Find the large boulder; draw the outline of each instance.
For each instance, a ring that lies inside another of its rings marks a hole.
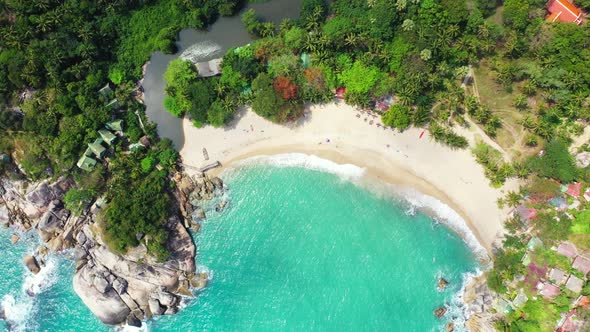
[[[117,293],[122,294],[126,292],[127,288],[127,281],[121,278],[118,278],[113,281],[112,286],[115,291],[117,291]]]
[[[34,274],[38,274],[40,271],[40,267],[37,260],[34,256],[29,255],[24,257],[24,262],[27,267],[31,273],[32,272]]]
[[[42,216],[40,219],[37,227],[43,239],[47,241],[57,232],[62,232],[65,220],[61,218],[63,214],[61,211],[63,210],[63,206],[60,201],[54,200],[49,205],[46,212]]]
[[[176,296],[170,293],[166,292],[160,292],[157,294],[157,298],[161,304],[167,307],[169,307],[173,306],[177,303],[177,299]]]
[[[75,291],[89,309],[104,323],[110,325],[117,325],[126,322],[131,311],[121,298],[112,288],[104,293],[99,292],[94,286],[93,279],[93,271],[86,265],[74,275],[73,286]]]
[[[111,288],[107,280],[101,275],[96,275],[93,279],[93,285],[96,289],[98,291],[103,294],[110,290]]]
[[[153,298],[148,300],[148,303],[150,311],[152,314],[153,315],[161,315],[165,312],[165,308],[162,307],[157,299],[153,299]]]

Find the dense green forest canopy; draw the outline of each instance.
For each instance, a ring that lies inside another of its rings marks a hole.
[[[99,1],[73,0],[8,0],[0,2],[0,152],[11,155],[27,177],[34,180],[73,174],[78,186],[65,196],[67,206],[78,213],[94,198],[105,195],[109,202],[104,217],[103,230],[105,238],[114,249],[121,251],[138,244],[138,232],[146,238],[150,252],[160,258],[166,258],[166,234],[164,226],[170,212],[167,172],[175,167],[177,154],[168,141],[159,142],[155,128],[145,116],[144,107],[131,96],[136,89],[134,81],[140,78],[142,66],[155,50],[173,54],[178,31],[185,27],[204,28],[218,16],[235,14],[243,4],[239,1],[223,0],[184,1],[178,0],[103,0]],[[114,118],[123,120],[125,136],[108,149],[108,162],[101,161],[90,173],[74,166],[89,144],[99,137],[97,131]],[[138,150],[126,155],[131,144],[138,142],[143,135],[153,142],[151,149]],[[98,91],[110,81],[115,94],[102,94]],[[106,106],[113,97],[117,99],[118,108]],[[16,176],[16,172],[6,172],[7,176]]]
[[[278,25],[263,21],[252,9],[244,13],[242,19],[247,30],[259,39],[247,46],[230,50],[223,60],[223,73],[220,79],[195,79],[182,97],[168,102],[166,108],[178,116],[178,106],[185,102],[184,112],[199,126],[217,119],[214,125],[220,126],[231,120],[233,111],[240,105],[252,105],[256,112],[274,121],[281,122],[295,119],[306,102],[323,102],[331,100],[335,88],[346,87],[345,99],[349,103],[365,107],[372,107],[380,98],[393,95],[399,104],[410,107],[409,124],[423,126],[430,123],[431,133],[440,141],[456,147],[465,147],[463,140],[457,138],[449,125],[465,125],[467,116],[480,125],[490,137],[495,137],[503,121],[491,108],[459,87],[472,66],[478,66],[481,60],[489,62],[497,82],[507,91],[521,90],[514,103],[515,108],[527,114],[522,124],[530,133],[526,139],[529,146],[557,137],[569,142],[573,123],[590,120],[590,104],[587,99],[590,89],[590,32],[587,25],[579,26],[569,23],[549,23],[544,20],[546,13],[544,0],[506,0],[503,4],[492,1],[438,0],[402,1],[371,0],[331,1],[304,0],[299,20],[285,20]],[[532,110],[528,105],[531,98],[540,101]],[[214,92],[204,93],[204,85],[215,86]],[[206,116],[207,110],[224,116]],[[494,11],[501,5],[500,15]]]

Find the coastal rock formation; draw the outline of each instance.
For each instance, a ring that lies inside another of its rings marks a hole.
[[[493,322],[495,318],[493,313],[492,306],[497,295],[488,288],[485,276],[483,275],[473,279],[470,284],[468,284],[464,291],[463,298],[466,308],[466,316],[470,318],[466,321],[465,326],[471,331],[494,332]]]
[[[175,314],[181,301],[179,294],[192,297],[191,286],[195,279],[200,280],[200,276],[195,274],[195,247],[190,234],[184,226],[183,220],[174,214],[166,223],[169,233],[168,249],[171,257],[165,262],[158,262],[147,254],[147,248],[144,243],[123,255],[112,252],[105,244],[101,238],[97,221],[105,202],[99,199],[80,216],[73,215],[63,206],[62,197],[73,184],[69,179],[60,179],[54,183],[46,181],[28,185],[23,181],[0,180],[0,222],[5,225],[26,231],[35,227],[45,244],[36,251],[36,256],[43,257],[47,255],[48,250],[56,252],[66,249],[74,249],[76,271],[73,281],[74,290],[95,315],[103,322],[110,325],[127,324],[140,327],[141,321],[156,315]],[[40,272],[40,266],[35,256],[27,256],[24,261],[32,273]],[[176,196],[188,197],[196,185],[189,183],[190,178],[186,177],[186,192],[177,191]],[[200,281],[195,284],[202,286],[207,282]]]
[[[171,240],[168,246],[171,253],[170,259],[161,263],[155,261],[149,257],[143,257],[138,253],[147,251],[143,245],[139,246],[146,250],[136,250],[124,255],[117,255],[109,250],[97,234],[95,225],[84,225],[76,237],[78,254],[78,263],[74,281],[74,289],[84,302],[98,318],[105,323],[111,325],[148,318],[154,315],[159,315],[177,310],[179,299],[175,294],[179,288],[190,289],[186,277],[193,274],[195,269],[194,258],[195,248],[190,235],[183,226],[177,216],[169,219],[170,235]]]
[[[204,201],[208,201],[223,194],[225,187],[221,179],[217,177],[210,178],[202,174],[193,178],[178,172],[174,178],[178,189],[176,192],[178,202],[180,202],[180,210],[185,222],[186,228],[190,227],[197,232],[200,226],[200,221],[206,218],[205,210],[203,209],[202,204]],[[228,205],[226,201],[222,201],[217,204],[215,209],[219,212]]]
[[[34,274],[38,274],[40,271],[40,267],[38,262],[36,258],[33,256],[27,255],[29,256],[25,256],[23,260],[26,266],[29,270],[31,272]]]

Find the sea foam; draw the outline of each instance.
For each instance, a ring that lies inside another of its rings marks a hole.
[[[33,319],[38,310],[36,299],[37,296],[51,288],[58,280],[57,258],[50,256],[46,261],[42,262],[40,272],[35,275],[27,271],[20,290],[19,294],[8,294],[3,297],[0,306],[4,313],[5,319],[13,331],[26,331],[32,329]]]
[[[258,156],[246,159],[238,165],[244,165],[261,163],[279,167],[298,167],[331,173],[337,175],[343,179],[350,180],[360,179],[365,173],[365,169],[351,164],[339,164],[329,160],[318,157],[314,155],[310,155],[299,153],[286,153],[288,154],[266,155]]]

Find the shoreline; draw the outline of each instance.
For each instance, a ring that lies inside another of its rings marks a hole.
[[[503,221],[508,211],[499,209],[495,200],[503,195],[504,190],[516,188],[516,181],[510,181],[500,189],[491,188],[481,166],[477,163],[469,150],[453,150],[430,140],[428,132],[417,128],[410,128],[402,133],[376,126],[381,121],[346,104],[333,102],[328,104],[306,107],[306,115],[296,123],[285,126],[275,124],[257,115],[252,110],[240,110],[235,119],[228,127],[222,128],[205,127],[200,129],[194,128],[188,119],[183,119],[184,147],[179,151],[184,164],[199,167],[211,161],[220,161],[223,167],[209,171],[211,175],[216,175],[246,159],[258,156],[297,153],[312,155],[340,164],[350,164],[364,169],[368,178],[391,185],[406,187],[435,198],[448,206],[461,216],[480,244],[491,255],[492,244],[503,231]],[[209,160],[204,159],[203,149],[207,149]],[[468,140],[473,143],[476,138],[475,132]],[[184,169],[189,174],[194,171]]]

